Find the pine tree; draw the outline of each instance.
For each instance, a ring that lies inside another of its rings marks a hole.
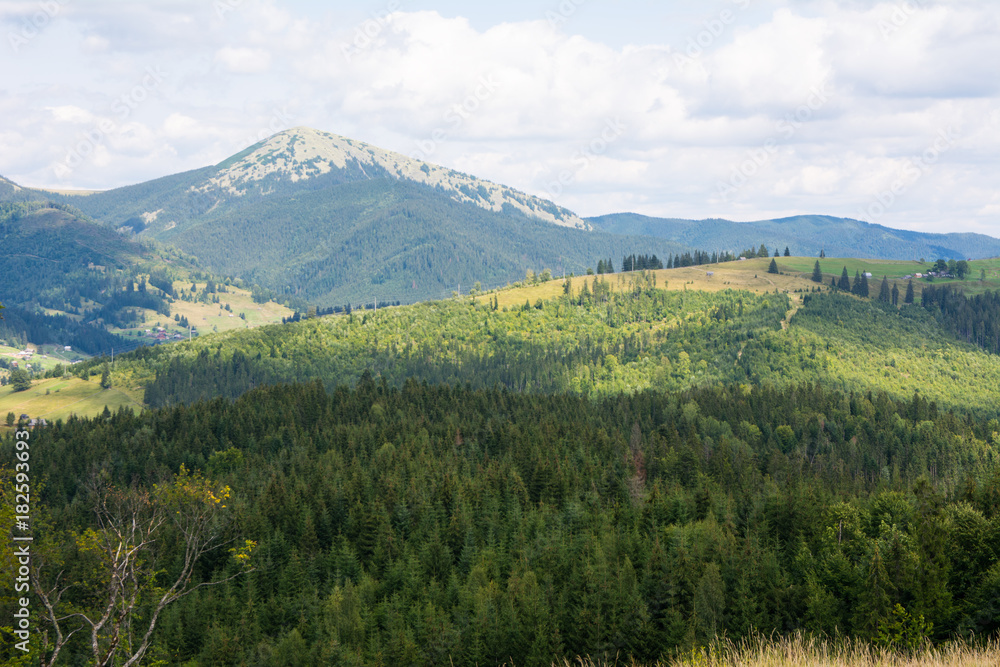
[[[908,283],[908,284],[904,299],[904,303],[908,304],[912,304],[914,301],[914,291],[912,278]]]
[[[863,588],[859,593],[858,605],[855,610],[855,631],[861,631],[863,637],[871,639],[875,638],[882,623],[888,618],[892,606],[890,595],[893,591],[893,586],[885,570],[878,543],[876,543],[868,568]]]
[[[784,251],[784,256],[786,257],[790,257],[790,250],[788,246],[787,245]]]
[[[858,288],[858,295],[864,298],[868,298],[870,295],[870,291],[868,282],[867,278],[867,274],[861,274],[860,286]]]
[[[821,259],[826,257],[825,254],[825,250],[823,249],[821,249],[820,257]]]
[[[891,295],[891,302],[893,306],[898,306],[899,296],[899,290],[897,285],[894,281],[892,288]]]
[[[603,259],[600,259],[597,265],[597,271],[596,269],[597,274],[603,274],[605,271],[605,264]]]
[[[843,268],[841,277],[839,282],[837,285],[838,288],[844,291],[851,291],[851,286],[849,276],[845,265]]]
[[[812,275],[812,280],[817,283],[823,283],[823,276],[819,261],[818,260],[815,262],[814,269]]]
[[[776,247],[774,254],[775,259],[776,258],[781,256],[780,255],[778,250]]]
[[[891,294],[886,275],[884,276],[880,287],[879,296],[879,300],[885,303],[889,303],[891,299]]]
[[[776,262],[776,260],[772,259],[768,269],[769,274],[770,273],[775,274],[779,273],[778,268]]]

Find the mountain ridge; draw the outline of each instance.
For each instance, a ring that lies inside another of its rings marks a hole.
[[[897,229],[853,219],[822,215],[801,215],[775,219],[739,222],[718,218],[695,220],[675,218],[661,218],[632,213],[619,213],[586,218],[594,227],[609,233],[651,236],[709,250],[726,250],[736,252],[744,248],[778,244],[789,247],[793,256],[818,256],[822,250],[828,256],[861,257],[876,259],[915,259],[919,258],[976,259],[1000,256],[1000,239],[983,234],[967,233],[938,234]]]

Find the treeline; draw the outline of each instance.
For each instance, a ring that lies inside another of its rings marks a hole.
[[[735,261],[740,257],[748,258],[765,257],[769,256],[767,248],[763,244],[759,249],[750,248],[737,255],[727,252],[711,252],[700,250],[695,250],[676,254],[670,253],[666,264],[654,254],[650,255],[631,255],[623,256],[621,264],[622,272],[668,269]],[[610,259],[598,261],[596,274],[615,273],[614,264]],[[790,250],[786,247],[784,256],[790,256]],[[775,257],[780,256],[776,250]]]
[[[355,309],[366,310],[376,310],[380,307],[397,307],[402,305],[399,300],[392,302],[371,302],[354,306],[349,303],[342,306],[335,306],[324,308],[311,307],[304,312],[295,311],[292,316],[282,318],[282,324],[297,322],[307,318],[318,317],[323,317],[338,314],[342,314],[350,315]]]
[[[937,287],[930,285],[923,287],[921,302],[942,324],[960,338],[981,347],[994,354],[1000,354],[1000,293],[990,291],[969,297],[952,287]]]
[[[276,664],[550,665],[564,657],[653,661],[723,634],[735,641],[753,632],[786,635],[802,630],[902,645],[998,631],[1000,621],[1000,474],[995,457],[1000,425],[947,413],[918,396],[899,402],[882,394],[840,393],[810,383],[781,389],[727,385],[679,393],[644,392],[602,399],[430,386],[411,381],[398,388],[365,375],[354,390],[324,391],[319,383],[258,389],[238,399],[65,422],[33,432],[31,447],[59,465],[39,465],[39,515],[32,552],[48,583],[59,571],[96,574],[84,532],[96,527],[82,481],[95,470],[115,484],[148,487],[186,465],[232,487],[233,538],[255,540],[254,571],[219,588],[202,589],[169,607],[158,625],[150,659],[215,665]],[[232,575],[233,562],[221,549],[196,570],[196,582]],[[66,609],[88,610],[95,604],[90,587],[75,586],[65,592]],[[90,633],[78,633],[63,652],[68,665],[84,660]],[[183,539],[164,544],[182,560]]]

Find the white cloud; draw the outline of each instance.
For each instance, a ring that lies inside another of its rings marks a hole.
[[[762,0],[741,11],[731,0],[713,0],[683,9],[659,9],[667,35],[657,44],[646,38],[609,43],[601,33],[629,34],[627,22],[648,14],[648,4],[632,0],[606,7],[591,3],[559,27],[545,21],[545,6],[506,22],[485,23],[470,4],[467,18],[406,10],[378,18],[341,7],[311,8],[307,3],[233,2],[222,16],[211,1],[178,0],[129,3],[95,0],[67,3],[38,40],[15,56],[0,85],[0,173],[29,184],[46,185],[56,164],[103,118],[115,121],[115,130],[69,178],[88,188],[116,185],[215,163],[267,133],[295,125],[310,125],[409,154],[430,146],[429,160],[542,194],[563,171],[572,174],[556,199],[586,216],[627,209],[665,216],[759,216],[808,211],[853,216],[888,186],[943,128],[958,127],[961,136],[878,221],[903,226],[932,225],[946,214],[949,228],[987,228],[996,223],[995,173],[1000,162],[1000,81],[993,71],[1000,56],[1000,28],[992,4],[973,0],[909,3],[917,9],[899,16],[900,2]],[[143,84],[148,67],[166,73],[122,119],[114,104]],[[616,118],[626,129],[582,168],[579,154]],[[718,188],[756,158],[759,162],[732,196],[721,198]],[[1,4],[5,27],[15,26],[32,3]],[[733,18],[708,39],[701,33],[728,8]],[[706,45],[692,58],[680,58],[691,38]],[[43,45],[50,58],[35,58]]]
[[[95,117],[90,111],[73,105],[68,105],[64,106],[54,107],[49,108],[53,120],[59,123],[83,124],[93,122]]]
[[[260,49],[225,47],[216,52],[216,60],[232,73],[247,74],[257,74],[265,72],[269,67],[271,60],[270,54],[266,51]]]

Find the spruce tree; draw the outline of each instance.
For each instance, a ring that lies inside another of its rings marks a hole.
[[[837,286],[840,289],[844,291],[851,291],[851,286],[849,276],[845,265],[842,270],[842,274],[840,280]]]
[[[776,248],[774,253],[774,257],[776,258],[780,256],[778,249]]]
[[[914,291],[912,278],[908,283],[908,284],[904,299],[904,303],[908,304],[912,304],[914,301]]]
[[[775,274],[779,273],[778,268],[775,259],[772,259],[769,266],[768,271],[768,273]]]
[[[815,262],[814,269],[812,275],[812,279],[814,282],[821,283],[823,282],[823,276],[819,261],[818,260]]]
[[[823,249],[821,249],[820,257],[821,259],[826,257],[825,254],[825,250]]]
[[[894,281],[892,288],[891,295],[891,302],[893,306],[898,306],[899,296],[899,290],[897,285]]]
[[[784,256],[787,257],[791,256],[790,254],[790,250],[788,246],[787,245],[784,251]]]
[[[891,294],[886,275],[884,276],[880,287],[879,296],[879,300],[885,303],[889,303],[891,299]]]
[[[868,298],[870,294],[869,286],[867,278],[867,274],[861,274],[860,279],[860,284],[858,287],[858,295],[864,298]]]

